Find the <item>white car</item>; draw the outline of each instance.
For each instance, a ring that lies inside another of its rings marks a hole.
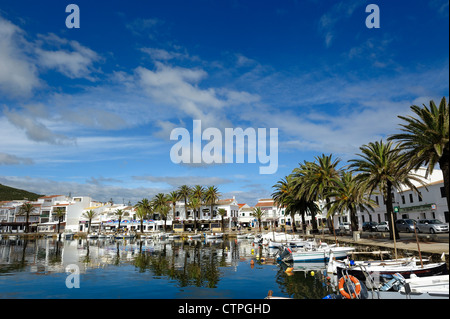
[[[385,221],[380,223],[376,226],[377,231],[389,231],[389,226],[388,222]]]
[[[344,223],[340,223],[339,226],[339,230],[343,232],[351,231],[350,230],[350,223],[348,222],[342,222]]]

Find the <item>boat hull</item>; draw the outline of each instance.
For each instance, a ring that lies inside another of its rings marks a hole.
[[[359,267],[351,268],[347,268],[340,265],[339,264],[336,268],[337,275],[339,279],[344,275],[348,274],[353,276],[362,281],[365,281],[366,279],[365,273],[371,275],[374,280],[380,283],[387,282],[394,274],[398,273],[402,275],[405,279],[409,279],[413,274],[419,277],[442,275],[448,274],[447,266],[445,262],[442,263],[427,264],[422,267],[418,265],[411,265],[394,267],[384,266],[368,267],[364,267],[364,271]]]

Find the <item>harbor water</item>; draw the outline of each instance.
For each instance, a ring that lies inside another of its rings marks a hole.
[[[276,250],[254,245],[252,239],[170,240],[151,239],[141,240],[98,240],[76,239],[71,240],[41,239],[32,240],[14,239],[1,239],[0,244],[0,299],[142,299],[264,299],[272,290],[274,296],[301,299],[320,299],[332,292],[333,288],[327,282],[323,273],[326,264],[303,265],[291,272],[286,272],[286,264],[277,262],[275,256]]]

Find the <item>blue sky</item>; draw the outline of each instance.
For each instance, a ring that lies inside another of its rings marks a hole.
[[[448,97],[449,85],[449,1],[438,0],[426,1],[215,1],[22,1],[0,0],[0,183],[46,194],[90,195],[98,200],[135,201],[162,192],[168,192],[183,184],[217,185],[224,197],[236,196],[238,201],[254,205],[258,198],[270,197],[273,185],[304,160],[311,160],[322,153],[341,158],[343,164],[357,153],[361,145],[380,139],[398,130],[398,114],[409,114],[409,107]],[[260,163],[199,165],[175,164],[170,160],[170,149],[176,142],[169,139],[172,128],[185,127],[191,132],[194,119],[202,120],[202,127],[231,128],[278,128],[278,169],[275,174],[259,175]],[[67,29],[65,8],[72,2],[80,7],[80,29]],[[380,10],[380,29],[366,28],[366,5],[376,3]]]

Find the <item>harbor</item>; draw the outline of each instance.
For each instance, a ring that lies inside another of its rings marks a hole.
[[[174,237],[160,233],[142,238],[138,234],[129,239],[105,238],[90,239],[82,235],[60,240],[55,237],[29,236],[2,237],[0,244],[0,271],[7,276],[0,276],[2,283],[0,293],[2,298],[86,298],[122,298],[177,299],[187,297],[197,299],[211,298],[264,299],[270,294],[272,298],[299,299],[321,299],[337,292],[338,278],[331,280],[330,260],[307,262],[285,262],[280,259],[280,248],[275,248],[265,239],[276,238],[302,238],[303,242],[328,243],[326,247],[333,247],[337,238],[339,246],[351,248],[347,254],[349,259],[358,261],[373,260],[392,260],[394,255],[393,243],[387,238],[369,238],[371,233],[363,233],[356,242],[352,236],[340,235],[336,237],[326,234],[302,236],[298,234],[264,232],[230,233],[216,234],[218,238],[207,238],[205,233],[193,239],[191,233],[183,233]],[[420,243],[421,257],[425,263],[438,263],[445,259],[444,268],[448,274],[448,233],[438,242],[424,241]],[[419,261],[417,243],[412,243],[411,239],[405,238],[396,244],[399,262],[409,258]],[[67,268],[74,267],[80,272],[81,289],[66,289]],[[32,281],[24,278],[41,278]],[[52,292],[46,291],[48,285]],[[60,288],[54,290],[57,283]],[[116,286],[110,287],[112,281]]]

